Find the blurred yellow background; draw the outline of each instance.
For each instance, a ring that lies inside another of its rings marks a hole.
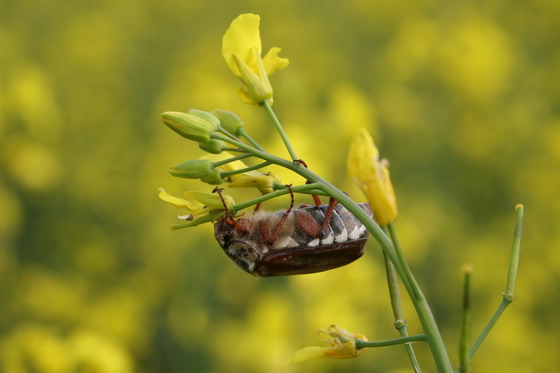
[[[220,54],[222,36],[232,19],[246,11],[260,14],[264,50],[279,45],[292,65],[270,78],[275,91],[275,108],[299,154],[312,168],[358,199],[362,198],[345,176],[345,157],[349,141],[361,125],[372,131],[383,156],[389,158],[400,211],[396,227],[408,259],[429,299],[454,362],[460,318],[460,266],[468,261],[474,265],[473,335],[479,332],[498,304],[503,292],[514,223],[514,204],[521,202],[527,207],[516,300],[506,312],[474,359],[473,372],[556,372],[560,363],[559,347],[560,209],[560,43],[559,2],[459,1],[267,1],[122,0],[68,1],[4,0],[0,2],[0,371],[8,373],[249,372],[410,372],[403,347],[367,350],[357,359],[345,361],[320,360],[287,367],[289,355],[301,347],[321,343],[315,331],[334,323],[375,340],[395,338],[379,247],[372,241],[365,256],[354,264],[326,273],[288,278],[255,279],[241,271],[219,250],[210,226],[170,232],[178,210],[157,201],[157,186],[179,195],[188,188],[209,191],[210,187],[168,175],[168,166],[203,155],[199,149],[160,124],[159,112],[173,110],[222,108],[236,112],[244,120],[250,133],[269,149],[287,157],[261,110],[241,103],[236,93],[240,83],[230,74]],[[427,346],[415,345],[426,371],[434,370]],[[411,333],[421,332],[409,302],[404,303]],[[286,208],[287,198],[270,207]],[[240,200],[250,195],[233,193]]]

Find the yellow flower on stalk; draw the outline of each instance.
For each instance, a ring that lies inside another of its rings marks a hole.
[[[244,85],[240,92],[242,100],[246,103],[258,105],[267,99],[272,106],[273,100],[273,91],[269,81],[268,76],[278,70],[286,67],[289,63],[288,59],[277,57],[281,49],[276,47],[271,48],[264,58],[261,57],[262,51],[261,41],[259,28],[260,20],[259,15],[249,13],[240,15],[234,19],[222,39],[222,54],[229,68],[233,74],[240,78]]]
[[[350,149],[348,154],[347,165],[350,176],[356,185],[360,188],[367,198],[375,218],[379,225],[384,226],[394,221],[398,215],[396,199],[390,177],[388,167],[388,162],[385,160],[379,160],[379,152],[367,130],[362,128],[357,136],[351,144]]]
[[[324,341],[327,345],[326,347],[316,346],[306,347],[295,352],[290,358],[289,363],[297,363],[323,357],[338,359],[356,358],[360,352],[356,347],[356,340],[368,341],[364,335],[352,333],[340,328],[336,325],[332,325],[326,330],[320,330],[319,335],[323,334],[328,338]]]
[[[165,202],[186,211],[186,215],[180,215],[178,218],[189,221],[207,215],[213,211],[224,209],[224,205],[219,195],[215,193],[193,192],[184,192],[184,196],[188,199],[179,198],[167,193],[163,188],[159,188],[159,198]],[[234,208],[235,203],[232,197],[227,195],[223,195],[225,203],[228,208]]]

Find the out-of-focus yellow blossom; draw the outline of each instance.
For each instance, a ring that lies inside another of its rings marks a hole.
[[[367,198],[375,218],[379,225],[384,226],[395,220],[398,214],[396,199],[390,177],[388,167],[388,162],[385,160],[379,160],[379,152],[367,130],[363,128],[351,144],[348,156],[347,163],[348,170],[351,177],[355,184],[360,188]]]
[[[214,193],[195,192],[189,191],[184,193],[184,195],[187,199],[178,198],[166,192],[163,188],[159,188],[159,198],[165,202],[179,208],[186,210],[187,214],[179,216],[182,219],[190,221],[194,219],[208,214],[213,211],[225,208],[219,195]],[[235,203],[232,197],[227,195],[222,195],[225,203],[228,208],[233,208]]]
[[[335,325],[331,325],[327,330],[320,330],[319,335],[323,334],[328,338],[324,341],[328,345],[327,347],[315,346],[307,347],[297,351],[291,356],[289,363],[297,363],[318,358],[324,357],[336,359],[344,359],[357,357],[361,351],[356,348],[356,340],[368,341],[364,335],[352,333]]]
[[[261,174],[257,172],[258,175],[250,175],[250,176],[243,174],[245,176],[234,181],[229,184],[229,188],[257,188],[262,194],[266,194],[270,193],[274,191],[274,183],[277,182],[276,177],[270,174]],[[251,174],[254,172],[250,172]]]
[[[272,106],[273,98],[273,91],[269,81],[268,76],[277,70],[284,68],[289,65],[289,59],[277,57],[281,49],[276,47],[271,48],[264,58],[261,57],[262,50],[259,26],[260,22],[260,18],[257,14],[240,14],[236,19],[234,19],[222,39],[222,54],[231,71],[235,75],[241,79],[245,87],[240,89],[240,94],[244,102],[257,105],[267,99]]]

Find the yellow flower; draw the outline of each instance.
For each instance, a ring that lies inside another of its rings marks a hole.
[[[213,211],[224,209],[223,203],[219,195],[215,193],[193,192],[185,192],[184,194],[187,199],[178,198],[166,192],[163,188],[159,188],[159,198],[165,202],[186,211],[186,215],[179,216],[180,219],[190,221],[196,218],[207,215]],[[228,208],[234,208],[235,203],[232,197],[227,195],[223,195],[224,200]]]
[[[240,89],[240,94],[244,102],[257,105],[261,104],[264,100],[268,100],[271,105],[273,101],[273,92],[269,81],[268,76],[277,70],[284,68],[289,65],[289,60],[277,56],[281,49],[276,47],[271,48],[264,58],[261,57],[262,51],[261,41],[259,28],[260,18],[257,14],[240,14],[236,19],[234,19],[222,39],[222,54],[232,73],[241,79],[245,87]]]
[[[350,175],[354,182],[362,191],[366,195],[375,218],[379,225],[384,226],[395,220],[398,214],[396,199],[390,177],[388,167],[388,162],[385,160],[379,160],[379,152],[367,130],[362,128],[358,135],[351,144],[348,156],[347,165]]]
[[[297,363],[318,358],[324,357],[336,359],[344,359],[357,357],[361,351],[356,348],[356,340],[361,339],[359,340],[367,341],[367,339],[364,335],[352,333],[335,325],[331,325],[327,330],[320,330],[318,334],[323,334],[327,336],[325,343],[329,346],[325,347],[317,346],[307,347],[297,351],[291,356],[289,363]]]

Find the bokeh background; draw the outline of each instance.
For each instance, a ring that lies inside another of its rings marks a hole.
[[[242,272],[225,257],[212,237],[212,226],[172,232],[167,227],[176,220],[177,210],[157,200],[157,186],[179,195],[185,190],[209,191],[210,186],[170,177],[168,166],[203,155],[197,147],[165,128],[158,119],[161,111],[224,108],[240,114],[252,135],[273,152],[287,156],[260,109],[242,104],[236,93],[240,83],[229,73],[220,53],[222,35],[232,19],[242,12],[260,13],[264,48],[279,46],[292,65],[274,75],[275,108],[299,154],[311,167],[360,201],[362,197],[345,176],[345,156],[349,142],[359,127],[366,126],[374,135],[384,157],[389,158],[401,214],[395,225],[409,261],[430,301],[454,362],[460,317],[461,265],[474,264],[473,334],[477,335],[502,298],[514,223],[514,204],[521,202],[526,206],[522,258],[515,300],[472,362],[475,372],[555,372],[560,364],[559,346],[560,204],[560,48],[560,2],[553,0],[527,1],[323,1],[298,0],[272,1],[115,0],[65,1],[1,0],[0,15],[0,371],[8,373],[248,372],[410,372],[403,347],[369,350],[353,361],[318,360],[295,366],[285,365],[292,351],[321,342],[315,331],[334,323],[374,339],[395,338],[379,247],[372,241],[365,256],[352,265],[326,273],[288,278],[256,279]],[[426,372],[434,370],[426,345],[415,345]],[[421,332],[409,302],[404,303],[411,333]],[[286,208],[286,199],[273,202],[268,208]],[[251,193],[233,193],[239,201]],[[275,169],[287,183],[291,177]]]

